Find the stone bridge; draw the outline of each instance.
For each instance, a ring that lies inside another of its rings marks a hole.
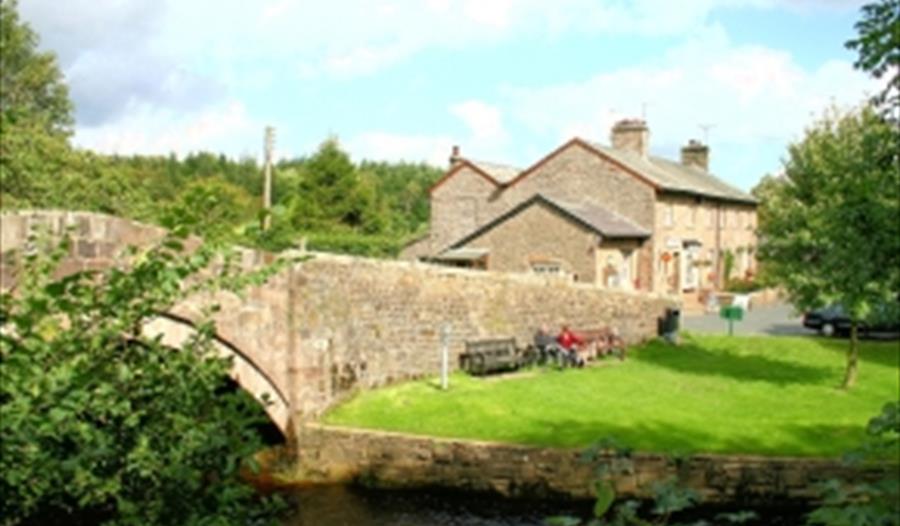
[[[268,397],[266,411],[285,436],[295,431],[294,426],[313,419],[354,391],[439,373],[441,327],[449,326],[452,364],[468,339],[515,336],[520,342],[529,341],[536,325],[568,323],[580,327],[616,326],[631,343],[655,335],[657,318],[673,300],[644,294],[605,291],[585,284],[568,284],[549,278],[443,268],[417,263],[388,261],[313,253],[311,258],[283,269],[262,286],[252,287],[243,294],[220,293],[213,299],[222,306],[216,317],[216,346],[222,354],[234,357],[233,378],[257,398]],[[4,256],[26,245],[30,231],[40,226],[59,236],[68,231],[72,241],[69,256],[60,264],[59,274],[110,267],[127,246],[146,246],[162,238],[164,229],[93,212],[23,211],[0,214],[0,251]],[[148,333],[163,335],[164,342],[176,345],[190,335],[203,303],[211,298],[190,298],[146,325]],[[242,265],[249,269],[271,262],[273,255],[241,248]],[[9,288],[14,278],[10,265],[0,265],[0,287]]]

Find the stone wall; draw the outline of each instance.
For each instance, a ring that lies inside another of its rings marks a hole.
[[[672,299],[630,292],[606,291],[590,284],[566,284],[557,279],[531,275],[462,270],[417,263],[380,261],[316,253],[312,259],[294,268],[292,280],[294,324],[299,350],[292,365],[295,369],[295,414],[305,420],[319,415],[332,404],[359,389],[368,389],[407,379],[440,373],[441,330],[445,324],[450,329],[449,344],[452,365],[455,369],[466,340],[514,336],[522,346],[530,341],[537,327],[545,323],[554,328],[564,323],[583,328],[616,327],[630,344],[655,336],[658,319],[667,307],[675,306]]]
[[[502,209],[491,198],[497,189],[496,185],[472,169],[467,163],[455,168],[455,173],[432,190],[431,197],[431,227],[429,239],[431,256],[447,247],[498,215]]]
[[[563,497],[577,499],[592,498],[596,464],[589,465],[580,459],[581,451],[574,449],[558,449],[496,443],[420,437],[405,434],[341,428],[313,424],[302,428],[296,478],[315,482],[360,482],[378,487],[395,488],[437,487],[494,493],[512,497]],[[651,454],[637,454],[632,458],[634,473],[619,476],[613,481],[620,496],[646,497],[649,483],[677,476],[683,485],[697,491],[702,501],[710,503],[720,502],[762,505],[787,499],[815,499],[818,495],[815,484],[839,476],[850,481],[880,475],[879,469],[861,471],[844,467],[838,460],[806,458],[772,458],[751,456],[698,455],[682,459],[677,465],[667,457]],[[598,462],[609,462],[613,457],[605,456]]]
[[[558,262],[564,274],[575,276],[576,281],[595,283],[596,275],[596,248],[599,243],[599,235],[565,217],[542,202],[537,202],[465,244],[465,248],[483,248],[489,250],[487,269],[496,271],[526,273],[531,272],[533,262]]]

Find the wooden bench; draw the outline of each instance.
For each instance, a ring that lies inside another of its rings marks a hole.
[[[490,339],[465,342],[466,351],[459,356],[460,368],[473,375],[482,375],[494,372],[516,369],[522,364],[522,359],[514,338],[505,339]]]
[[[574,330],[577,335],[585,341],[582,352],[578,353],[587,360],[603,357],[611,354],[615,354],[623,361],[626,354],[626,347],[623,339],[609,327],[605,327],[601,329],[596,329]]]

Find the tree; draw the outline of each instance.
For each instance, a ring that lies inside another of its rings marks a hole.
[[[878,79],[887,74],[889,78],[886,86],[874,100],[879,104],[885,104],[887,114],[894,113],[894,119],[900,119],[900,114],[895,113],[900,109],[900,0],[882,0],[862,6],[862,18],[854,25],[859,37],[844,44],[850,49],[858,50],[858,58],[854,66],[868,72]]]
[[[300,162],[281,166],[290,168],[298,164],[299,186],[290,205],[293,225],[299,229],[309,231],[349,230],[369,234],[379,233],[386,222],[383,211],[378,205],[374,181],[366,174],[360,174],[347,153],[343,151],[335,138],[330,138],[322,143],[314,155]]]
[[[183,284],[188,277],[193,290],[230,282],[229,276],[207,276],[199,274],[217,255],[208,245],[190,254],[183,254],[178,236],[170,236],[157,246],[131,254],[130,267],[117,267],[103,273],[81,272],[58,280],[50,277],[69,247],[41,251],[27,258],[15,294],[0,294],[0,525],[254,525],[267,523],[272,509],[238,476],[262,444],[254,427],[266,417],[260,405],[246,392],[228,390],[228,361],[217,356],[211,346],[214,328],[210,323],[199,324],[197,335],[177,350],[141,333],[144,322],[169,308],[188,291]]]
[[[35,197],[34,183],[37,178],[54,176],[66,162],[70,152],[68,141],[73,121],[72,105],[53,53],[37,51],[38,36],[27,25],[19,20],[16,1],[0,2],[0,131],[0,190],[26,202]]]
[[[794,304],[801,309],[817,308],[832,303],[841,303],[852,320],[844,385],[847,389],[855,383],[858,366],[858,327],[879,305],[896,305],[900,282],[900,170],[897,155],[900,145],[892,126],[867,106],[863,110],[842,114],[833,109],[807,131],[803,140],[790,146],[782,181],[768,188],[768,199],[763,203],[765,221],[760,222],[760,254],[769,278],[784,286]]]
[[[207,178],[197,180],[187,185],[173,202],[164,207],[160,217],[162,225],[170,228],[181,223],[193,233],[208,239],[230,239],[236,236],[235,231],[243,223],[253,219],[258,208],[258,203],[241,188],[218,178]]]

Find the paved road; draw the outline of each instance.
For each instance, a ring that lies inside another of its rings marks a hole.
[[[803,327],[800,315],[794,313],[791,305],[781,304],[768,305],[745,312],[743,321],[734,322],[734,334],[798,335],[811,335],[816,333]],[[688,331],[699,332],[728,333],[728,322],[720,318],[718,314],[706,314],[702,315],[690,315],[682,318],[682,328]]]

